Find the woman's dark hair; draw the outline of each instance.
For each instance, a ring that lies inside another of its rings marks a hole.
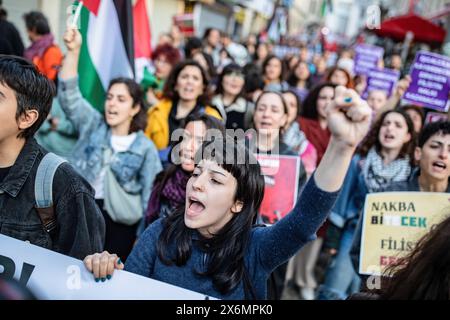
[[[320,93],[323,88],[328,87],[335,89],[336,87],[337,86],[329,82],[325,82],[325,83],[320,84],[315,87],[310,91],[303,104],[303,108],[301,114],[301,116],[305,118],[317,120],[318,119],[317,104],[318,99]]]
[[[401,106],[401,109],[406,110],[404,111],[412,110],[416,112],[421,117],[422,125],[424,124],[425,120],[425,113],[423,108],[419,106],[411,104],[407,104],[409,105],[405,105]]]
[[[290,89],[288,90],[282,91],[282,94],[290,94],[294,96],[295,98],[296,103],[297,107],[297,115],[298,117],[301,113],[302,109],[302,105],[301,101],[299,97],[294,90]]]
[[[397,113],[403,116],[407,125],[408,132],[411,136],[410,141],[404,144],[400,152],[398,158],[405,158],[407,155],[412,162],[414,160],[414,156],[415,140],[416,142],[414,127],[413,123],[410,117],[404,110],[400,109],[396,109],[394,110],[389,110],[385,112],[380,116],[379,120],[375,122],[371,129],[363,141],[357,149],[356,153],[360,154],[362,157],[366,157],[371,148],[375,146],[377,153],[380,154],[382,147],[380,142],[378,138],[380,130],[387,115],[391,113]]]
[[[291,72],[287,80],[288,84],[293,87],[296,87],[299,80],[299,79],[296,74],[296,71],[300,64],[305,64],[310,74],[306,80],[306,84],[305,88],[308,89],[310,89],[312,81],[311,72],[309,71],[309,67],[307,63],[302,61],[299,61],[295,66]]]
[[[197,102],[206,107],[209,103],[209,97],[207,89],[208,87],[208,77],[205,71],[199,63],[193,60],[184,60],[176,65],[171,72],[164,86],[163,91],[163,97],[172,101],[179,100],[179,94],[175,89],[178,77],[182,70],[188,66],[192,66],[197,68],[201,71],[202,80],[204,88],[204,92],[198,97]]]
[[[208,76],[208,80],[209,80],[213,79],[216,75],[216,70],[214,64],[214,62],[212,56],[207,53],[203,51],[197,53],[201,55],[202,55],[206,62],[208,66],[208,70],[205,70]]]
[[[157,46],[155,50],[152,55],[152,59],[155,60],[160,56],[164,56],[167,60],[172,66],[176,65],[180,60],[181,58],[179,50],[171,45],[172,44],[162,44],[164,45]]]
[[[203,46],[201,39],[200,39],[196,37],[192,37],[187,40],[187,41],[184,48],[185,54],[185,58],[187,59],[191,59],[194,51],[201,51]]]
[[[204,31],[203,38],[203,40],[207,40],[210,35],[213,31],[215,31],[219,32],[220,35],[220,30],[216,28],[212,27],[210,27],[208,28]]]
[[[223,94],[224,92],[223,84],[222,83],[225,76],[233,73],[237,73],[242,74],[242,75],[244,79],[243,69],[239,65],[234,63],[231,63],[224,67],[224,68],[218,79],[218,83],[215,94]],[[245,88],[245,82],[241,91],[236,98],[243,97]]]
[[[244,90],[247,94],[252,93],[258,90],[263,90],[265,85],[264,82],[261,70],[261,68],[255,64],[251,63],[248,63],[250,64],[246,64],[243,68],[243,70],[245,77],[245,79]]]
[[[129,133],[137,132],[141,130],[145,130],[147,123],[147,115],[146,111],[147,111],[146,105],[144,101],[144,97],[143,92],[139,84],[137,84],[134,80],[129,78],[120,77],[112,80],[109,84],[107,92],[112,86],[116,84],[124,84],[127,88],[129,93],[133,100],[133,108],[140,107],[139,112],[134,116],[130,125]]]
[[[36,11],[32,11],[23,15],[27,30],[36,32],[39,35],[45,35],[50,33],[50,29],[47,18],[45,17],[43,13]]]
[[[235,214],[225,226],[210,238],[205,238],[199,235],[198,245],[202,251],[206,253],[208,257],[206,271],[194,270],[198,275],[212,278],[214,288],[222,294],[227,294],[233,290],[249,276],[245,264],[245,254],[250,244],[251,234],[264,194],[264,181],[259,164],[245,146],[243,141],[235,141],[232,137],[221,141],[205,142],[196,156],[196,162],[202,154],[204,159],[209,159],[218,163],[222,168],[231,173],[237,181],[237,187],[234,200],[242,201],[243,205],[241,212]],[[199,231],[188,228],[185,224],[184,219],[185,208],[180,208],[163,220],[164,227],[159,238],[157,245],[158,257],[167,265],[173,265],[182,266],[186,264],[192,253],[193,235]],[[246,299],[256,298],[250,284],[250,290],[244,290],[246,294]],[[231,163],[223,160],[231,158],[235,160]],[[237,161],[241,156],[245,157],[245,161]],[[216,153],[207,152],[211,147]],[[173,243],[177,249],[172,250]]]
[[[271,60],[275,59],[279,61],[281,65],[281,71],[279,79],[280,83],[281,82],[284,80],[285,76],[285,67],[282,59],[272,54],[269,54],[264,61],[262,65],[262,72],[264,77],[265,75],[265,74],[267,66]]]
[[[415,248],[405,257],[401,258],[394,264],[386,269],[383,279],[385,284],[381,291],[381,299],[392,300],[450,300],[450,246],[449,242],[450,238],[450,217],[448,217],[438,224],[431,228],[429,232],[419,240]]]

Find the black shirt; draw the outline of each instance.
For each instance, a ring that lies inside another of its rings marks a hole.
[[[240,128],[244,130],[245,130],[245,112],[233,111],[229,111],[231,112],[227,112],[226,128],[229,129],[233,129],[235,130]]]
[[[5,20],[0,19],[0,51],[1,54],[11,54],[19,56],[23,56],[24,52],[24,46],[22,40],[18,31],[15,26],[11,23]]]
[[[0,182],[2,182],[6,176],[7,176],[9,172],[12,167],[8,167],[4,168],[0,168]]]
[[[177,119],[176,117],[178,105],[178,101],[173,101],[172,107],[170,111],[169,118],[169,141],[170,143],[170,138],[175,130],[179,128],[183,128],[185,124],[185,119],[188,117]],[[205,112],[205,108],[198,104],[194,107],[194,108],[188,115],[189,117],[189,115],[197,113],[197,112],[201,114]]]

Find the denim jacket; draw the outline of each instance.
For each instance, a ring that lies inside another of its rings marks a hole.
[[[368,192],[364,180],[360,163],[362,158],[358,155],[355,155],[352,159],[342,187],[341,192],[333,208],[329,217],[330,222],[340,229],[344,228],[349,221],[353,220],[357,221],[364,204],[365,197]]]
[[[47,151],[38,144],[34,138],[29,138],[9,173],[0,184],[0,233],[24,241],[80,259],[86,256],[103,250],[105,231],[105,224],[101,213],[94,200],[94,192],[91,186],[67,163],[62,164],[57,170],[53,182],[53,192],[54,212],[56,216],[57,225],[56,232],[51,236],[45,231],[35,207],[35,180],[38,166]]]
[[[104,120],[103,116],[88,103],[81,95],[78,85],[78,77],[65,80],[59,79],[58,97],[62,108],[75,127],[79,134],[79,139],[73,150],[69,160],[80,173],[88,182],[93,183],[102,170],[104,150],[111,147],[111,130]],[[153,143],[140,130],[135,140],[127,151],[117,153],[112,160],[111,169],[120,185],[129,194],[141,194],[142,202],[142,212],[144,212],[148,201],[154,178],[162,169],[157,150]]]

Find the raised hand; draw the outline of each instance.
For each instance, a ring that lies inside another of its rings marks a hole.
[[[366,135],[370,127],[372,112],[367,103],[353,90],[340,86],[336,88],[335,98],[333,102],[328,105],[327,110],[327,115],[328,127],[335,142],[344,147],[348,147],[355,148]]]
[[[412,79],[409,75],[407,75],[398,82],[395,89],[394,93],[397,99],[400,99],[404,95],[411,83]]]
[[[59,77],[64,80],[78,76],[78,65],[80,50],[82,43],[82,37],[78,30],[72,26],[68,26],[63,36],[64,42],[68,50],[59,73]]]
[[[63,36],[64,42],[69,52],[70,51],[79,51],[81,47],[82,43],[82,37],[79,31],[75,28],[68,26]]]

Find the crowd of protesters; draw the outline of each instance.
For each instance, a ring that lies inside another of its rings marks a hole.
[[[55,43],[45,15],[31,11],[23,17],[32,44],[25,50],[17,32],[7,32],[10,39],[0,36],[0,232],[85,261],[97,282],[111,279],[114,269],[122,269],[220,298],[231,299],[346,299],[350,297],[385,299],[450,299],[448,219],[430,233],[402,263],[405,267],[391,277],[386,288],[369,296],[353,295],[365,289],[365,278],[358,273],[363,208],[366,195],[373,192],[400,191],[449,192],[450,160],[450,121],[425,123],[427,108],[403,103],[402,98],[411,81],[401,57],[395,52],[387,56],[385,64],[402,73],[391,97],[379,90],[369,91],[366,102],[361,96],[367,83],[353,72],[354,54],[348,47],[333,55],[323,49],[302,44],[296,54],[276,55],[274,45],[252,35],[243,45],[234,41],[230,35],[211,27],[202,38],[183,38],[176,26],[161,36],[152,56],[152,64],[139,83],[127,78],[112,79],[108,86],[102,115],[84,99],[79,89],[78,62],[83,39],[77,30],[69,28],[64,35],[65,57]],[[196,159],[196,154],[208,146],[208,131],[215,130],[225,136],[227,130],[245,130],[244,145],[227,141],[215,147],[244,153],[251,161],[254,153],[299,156],[298,200],[293,212],[270,227],[262,227],[258,212],[264,193],[264,183],[258,165],[219,162],[211,158]],[[35,207],[35,181],[39,165],[49,151],[67,160],[55,172],[51,221],[45,221]],[[14,26],[6,23],[6,11],[1,10],[0,26],[13,30]],[[417,279],[429,273],[429,286]],[[42,228],[43,222],[56,224],[55,228]],[[181,129],[181,137],[173,139]],[[443,266],[430,269],[439,262]]]

